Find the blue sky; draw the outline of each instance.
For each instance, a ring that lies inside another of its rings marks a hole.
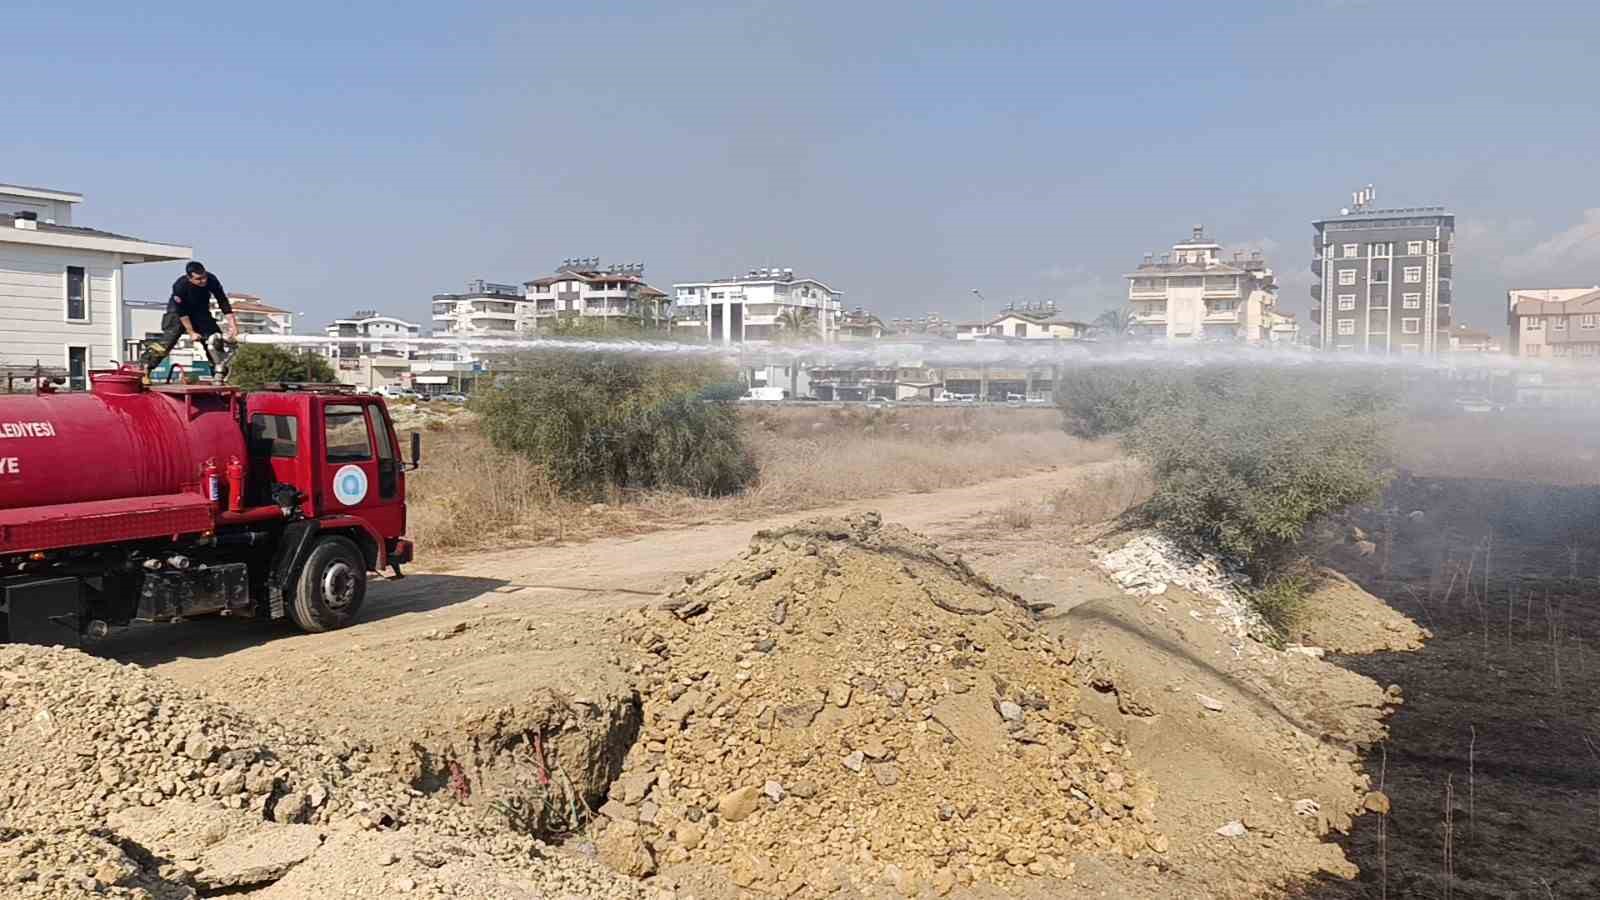
[[[1123,301],[1122,273],[1202,223],[1229,247],[1263,250],[1280,275],[1285,310],[1309,309],[1310,220],[1335,212],[1361,184],[1376,183],[1381,205],[1447,204],[1458,216],[1457,319],[1502,332],[1506,287],[1600,284],[1600,125],[1591,50],[1600,32],[1600,4],[1532,2],[1004,3],[731,3],[724,5],[464,3],[115,4],[11,1],[4,16],[8,34],[0,181],[82,191],[78,224],[192,245],[229,286],[301,313],[307,326],[368,307],[427,321],[428,297],[476,277],[521,282],[574,255],[644,263],[657,286],[775,264],[818,275],[884,317],[935,311],[964,318],[976,315],[973,287],[998,302],[1051,299],[1082,318]],[[131,269],[129,296],[158,296],[178,267],[149,265]]]

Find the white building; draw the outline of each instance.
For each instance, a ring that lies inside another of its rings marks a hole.
[[[984,322],[960,323],[956,326],[956,338],[961,341],[987,339],[1030,340],[1075,340],[1085,337],[1089,329],[1088,324],[1058,317],[1054,302],[1050,301],[1041,304],[1026,304],[1022,307],[1010,306],[999,315]]]
[[[363,356],[383,356],[398,357],[408,360],[415,356],[417,347],[414,339],[421,337],[421,326],[396,317],[381,315],[372,310],[356,311],[351,317],[337,320],[325,327],[325,335],[339,340],[326,346],[326,354],[333,359],[348,359]]]
[[[699,282],[678,283],[674,285],[674,326],[681,333],[699,333],[710,341],[724,344],[771,341],[777,337],[786,313],[797,314],[811,322],[812,339],[826,341],[835,340],[843,313],[842,294],[815,278],[795,276],[793,269],[751,269],[745,276]]]
[[[667,295],[646,283],[643,277],[644,267],[641,262],[602,267],[598,256],[564,260],[555,273],[525,282],[525,297],[532,305],[532,313],[539,327],[546,329],[561,317],[606,320],[630,319],[646,327],[663,327],[671,320],[671,312]]]
[[[259,296],[245,293],[229,293],[230,304],[235,314],[241,334],[290,335],[294,334],[294,313],[265,303]],[[214,298],[212,304],[214,317],[218,319],[219,323],[223,321]]]
[[[1158,262],[1151,253],[1135,271],[1125,276],[1129,281],[1128,299],[1132,307],[1132,334],[1176,341],[1228,340],[1258,343],[1270,339],[1274,323],[1268,315],[1277,305],[1277,286],[1274,275],[1256,251],[1247,256],[1236,251],[1230,260],[1222,259],[1222,246],[1205,235],[1203,226],[1195,226],[1190,239],[1174,245],[1170,254],[1162,254]]]
[[[489,282],[482,279],[468,281],[464,293],[440,293],[432,297],[432,319],[434,333],[452,336],[487,336],[514,337],[520,332],[533,332],[535,325],[532,302],[527,298],[523,286]]]
[[[0,368],[10,372],[36,367],[68,376],[73,387],[86,386],[88,370],[126,358],[123,307],[126,265],[183,260],[192,256],[191,247],[155,242],[72,225],[73,207],[82,201],[81,194],[0,184],[0,323]]]

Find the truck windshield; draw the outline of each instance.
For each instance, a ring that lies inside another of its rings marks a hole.
[[[325,411],[325,426],[327,457],[328,462],[343,462],[372,459],[372,454],[370,438],[363,408],[358,405],[329,405]]]

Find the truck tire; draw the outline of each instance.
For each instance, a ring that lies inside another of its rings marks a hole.
[[[330,535],[319,538],[308,554],[297,580],[291,611],[292,618],[303,631],[315,633],[343,628],[353,622],[364,600],[367,570],[364,555],[349,538]]]

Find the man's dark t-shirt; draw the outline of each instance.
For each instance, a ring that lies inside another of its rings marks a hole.
[[[214,297],[221,312],[229,315],[232,311],[231,304],[219,280],[216,275],[208,273],[208,283],[204,286],[197,286],[191,283],[187,275],[181,277],[174,282],[167,309],[167,316],[187,316],[196,330],[203,334],[219,331],[211,312],[210,301]]]

